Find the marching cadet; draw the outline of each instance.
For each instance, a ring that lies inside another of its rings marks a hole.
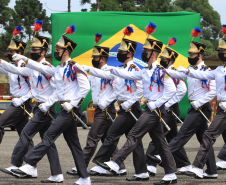
[[[188,95],[189,101],[192,107],[188,109],[188,113],[176,137],[175,136],[169,144],[170,151],[174,154],[188,142],[195,133],[200,144],[204,142],[203,137],[205,137],[204,131],[208,128],[207,119],[209,119],[211,115],[212,109],[209,102],[216,96],[216,84],[214,80],[200,80],[196,78],[193,78],[182,72],[167,69],[167,72],[174,78],[182,78],[187,79],[188,89]],[[202,58],[205,51],[206,45],[198,42],[191,41],[189,50],[188,51],[189,56],[187,61],[190,63],[190,67],[187,69],[194,69],[198,71],[205,71],[209,69],[205,64]],[[214,153],[212,146],[209,152],[210,155],[206,158],[205,163],[207,164],[207,168],[204,174],[202,173],[195,177],[200,178],[217,178],[217,172]],[[193,39],[201,33],[200,29],[196,27],[196,28],[192,30]],[[192,168],[190,164],[185,172],[185,170],[177,173],[181,175],[186,174],[190,175],[189,170]],[[153,157],[153,160],[157,161],[155,157]]]
[[[203,177],[203,168],[212,152],[213,145],[218,137],[222,134],[223,138],[226,144],[226,118],[225,120],[226,100],[226,72],[225,68],[226,64],[226,38],[219,38],[219,45],[217,49],[218,53],[218,58],[223,62],[223,66],[218,66],[214,71],[208,70],[198,71],[190,69],[186,69],[181,67],[177,70],[186,73],[190,77],[199,79],[203,81],[216,80],[217,94],[217,103],[218,107],[217,109],[217,113],[210,126],[206,130],[203,135],[203,140],[200,146],[199,150],[193,163],[194,167],[191,169],[187,175],[192,176],[199,177]],[[219,166],[226,160],[224,146],[218,155],[221,160],[218,164]],[[226,26],[223,25],[222,31],[225,37],[226,33]],[[212,176],[215,177],[217,176]]]
[[[91,181],[86,169],[86,165],[83,153],[80,144],[77,131],[77,122],[78,124],[77,116],[81,115],[81,109],[79,109],[84,99],[88,93],[90,89],[89,81],[85,73],[80,69],[80,65],[77,63],[72,61],[70,57],[74,50],[77,44],[73,41],[64,35],[67,34],[71,34],[75,32],[75,28],[72,24],[62,36],[56,44],[55,49],[54,55],[55,59],[61,62],[57,67],[43,65],[25,57],[20,55],[14,55],[13,58],[14,60],[21,59],[26,61],[26,66],[30,68],[41,72],[42,73],[55,77],[56,93],[58,98],[58,102],[61,107],[61,109],[57,117],[46,132],[44,134],[42,141],[31,150],[25,155],[24,160],[26,164],[16,170],[11,170],[15,173],[23,175],[28,175],[33,174],[36,169],[37,164],[43,157],[47,153],[48,149],[52,146],[56,139],[63,133],[65,139],[71,151],[80,177],[74,184],[85,185],[91,185]]]
[[[170,129],[169,133],[165,126],[164,131],[166,139],[168,143],[178,134],[177,125],[178,120],[177,117],[179,117],[180,113],[181,113],[179,107],[178,103],[180,102],[186,93],[187,90],[186,85],[184,80],[180,78],[173,78],[173,80],[177,90],[175,94],[169,101],[165,103],[165,109],[167,113],[167,114],[163,116],[163,120],[167,123],[170,128]],[[159,58],[161,58],[160,64],[166,69],[177,70],[173,65],[178,56],[177,52],[169,48],[168,46],[174,46],[177,40],[176,38],[171,38],[168,44],[164,49]],[[176,165],[177,168],[181,168],[180,171],[186,170],[186,166],[187,166],[191,165],[184,148],[182,147],[178,152],[173,154],[173,155]],[[149,158],[148,156],[151,155],[158,155],[158,152],[152,141],[150,143],[146,153],[147,168],[150,174],[154,177],[157,172],[157,171],[156,167],[157,163],[153,163]]]
[[[111,95],[114,93],[113,85],[114,86],[112,79],[106,79],[100,78],[93,76],[89,76],[88,78],[91,85],[92,97],[93,102],[93,106],[95,109],[94,117],[94,121],[90,130],[88,134],[85,148],[83,149],[83,153],[85,158],[86,166],[88,167],[89,162],[94,154],[97,147],[99,141],[101,140],[103,144],[106,135],[108,130],[112,124],[112,120],[114,120],[116,116],[116,112],[114,104],[116,97],[115,95]],[[93,48],[92,58],[93,56],[92,63],[93,67],[106,71],[104,70],[108,67],[107,62],[109,55],[109,47],[97,46],[95,45]],[[112,176],[112,173],[108,174],[106,170],[97,165],[91,169],[88,173],[92,176]],[[99,42],[103,35],[97,33],[95,36],[95,44]],[[126,175],[126,171],[123,163],[119,175]],[[71,175],[77,175],[77,169],[76,167],[71,171],[66,172]],[[116,148],[115,153],[118,149]]]
[[[136,121],[130,112],[138,118],[142,113],[142,109],[140,105],[140,101],[143,95],[143,91],[142,84],[141,80],[129,80],[117,77],[117,76],[110,74],[110,72],[101,70],[86,66],[82,67],[90,74],[97,77],[105,79],[111,79],[116,90],[111,95],[110,99],[117,99],[120,109],[117,117],[109,129],[106,137],[102,146],[101,146],[93,160],[95,164],[99,165],[99,162],[109,161],[116,148],[120,138],[124,134],[127,136],[129,132],[136,122]],[[131,40],[123,38],[118,49],[117,60],[124,64],[119,67],[122,71],[131,71],[141,70],[133,63],[133,56],[135,53],[137,43]],[[125,179],[131,181],[144,181],[149,179],[149,175],[147,172],[146,162],[145,162],[143,145],[141,139],[137,144],[137,146],[133,152],[133,161],[135,169],[135,173],[134,177]],[[130,35],[134,30],[130,27],[128,25],[124,31],[125,35]],[[117,175],[121,171],[117,171]]]
[[[29,80],[27,77],[20,75],[16,75],[12,73],[5,70],[0,66],[0,73],[2,73],[6,75],[8,75],[9,80],[10,92],[12,95],[12,103],[4,112],[0,117],[0,142],[1,144],[4,134],[4,128],[8,127],[13,126],[15,127],[19,136],[27,123],[29,119],[29,117],[25,112],[25,110],[31,113],[32,109],[32,103],[30,97],[31,99],[30,86]],[[8,53],[8,58],[12,63],[12,55],[16,53],[23,55],[27,44],[19,40],[13,38],[15,36],[20,33],[21,29],[18,25],[16,27],[13,33],[13,37],[7,49]],[[16,60],[15,63],[16,68],[20,68],[24,66],[22,60]],[[29,150],[34,147],[32,139],[30,140],[27,146],[25,153]],[[0,62],[7,62],[1,59],[0,58]]]
[[[38,131],[43,140],[43,136],[50,126],[52,122],[52,120],[50,116],[54,117],[56,113],[55,104],[58,100],[55,90],[55,82],[53,77],[44,74],[26,67],[20,68],[15,67],[7,62],[2,61],[0,65],[1,67],[10,72],[14,73],[18,75],[22,75],[30,78],[31,86],[31,91],[32,95],[35,99],[34,106],[34,115],[24,128],[20,136],[19,140],[14,148],[11,159],[12,167],[0,170],[6,173],[12,175],[16,175],[10,170],[17,169],[22,166],[23,162],[23,158],[25,155],[29,144]],[[33,42],[31,46],[31,58],[41,65],[53,67],[45,60],[45,56],[48,49],[49,42],[49,38],[41,36],[33,36]],[[50,164],[51,176],[46,180],[42,180],[41,183],[47,183],[54,182],[52,183],[62,182],[64,180],[60,164],[57,150],[55,144],[53,143],[47,152],[48,159]],[[34,168],[33,172],[21,177],[24,178],[35,178],[38,176],[37,172],[37,168]]]
[[[148,66],[139,71],[127,72],[113,67],[110,69],[111,73],[125,79],[132,80],[142,80],[143,84],[145,103],[146,107],[144,112],[130,131],[127,137],[127,140],[123,147],[113,156],[111,161],[103,163],[104,162],[99,162],[100,166],[115,173],[118,171],[120,165],[134,149],[137,145],[142,139],[144,135],[148,132],[154,144],[157,148],[161,157],[163,160],[162,164],[165,170],[166,174],[161,181],[153,184],[177,184],[177,178],[175,174],[176,168],[172,155],[166,143],[161,122],[161,116],[166,114],[164,103],[170,100],[176,92],[176,88],[173,81],[166,72],[163,67],[158,64],[157,58],[162,49],[163,43],[154,39],[150,39],[147,37],[143,47],[142,60],[148,64]]]

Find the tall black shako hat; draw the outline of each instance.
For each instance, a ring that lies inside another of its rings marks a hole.
[[[191,34],[193,38],[190,44],[189,50],[188,51],[188,55],[189,53],[200,54],[204,54],[206,46],[206,45],[202,43],[192,41],[195,40],[193,39],[199,36],[200,33],[201,35],[202,31],[199,27],[195,27],[192,31]]]
[[[127,39],[124,38],[126,35],[129,36],[134,32],[132,27],[128,26],[124,29],[124,32],[123,30],[124,35],[122,39],[121,43],[118,49],[118,52],[122,52],[125,51],[130,52],[134,54],[135,54],[136,49],[137,45],[137,42]]]
[[[222,30],[221,30],[223,34],[223,38],[220,38],[219,41],[219,45],[217,49],[217,51],[222,50],[226,50],[226,37],[225,39],[226,31],[226,25],[222,25]]]
[[[25,52],[25,47],[26,49],[27,44],[17,39],[14,39],[14,37],[20,33],[22,29],[18,26],[17,25],[13,32],[13,36],[7,49],[8,50],[13,50],[23,52]]]
[[[50,39],[48,37],[40,36],[36,36],[36,33],[40,31],[38,30],[41,30],[43,23],[43,21],[41,21],[37,20],[36,22],[35,20],[34,27],[34,33],[35,31],[32,44],[30,48],[33,49],[43,49],[48,50]]]
[[[72,25],[68,27],[67,27],[66,31],[59,40],[56,44],[55,47],[57,47],[68,50],[71,53],[73,53],[74,50],[77,45],[76,43],[64,35],[66,34],[70,34],[70,35],[74,33],[75,33],[75,27],[76,26]]]
[[[99,43],[102,37],[102,34],[97,33],[95,36],[95,43],[93,48],[92,57],[108,57],[109,55],[110,48],[101,46],[96,46],[97,43]]]
[[[168,44],[166,46],[163,50],[159,57],[160,58],[172,60],[174,63],[179,54],[175,51],[169,48],[168,46],[172,46],[176,44],[177,40],[174,36],[173,38],[170,38]]]
[[[150,39],[148,38],[149,36],[150,35],[155,32],[157,31],[155,29],[157,28],[155,24],[151,22],[149,22],[149,23],[145,28],[146,34],[147,32],[147,37],[146,39],[142,50],[144,51],[147,50],[155,51],[161,53],[162,47],[163,47],[163,43],[159,41],[154,39]]]

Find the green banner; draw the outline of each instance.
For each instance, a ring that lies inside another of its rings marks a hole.
[[[83,64],[91,66],[91,55],[94,42],[94,36],[97,32],[103,35],[99,45],[103,46],[110,47],[110,55],[108,65],[117,66],[121,64],[116,59],[116,53],[123,36],[123,31],[126,26],[129,25],[134,28],[134,32],[131,36],[126,38],[136,41],[138,44],[134,58],[134,62],[141,68],[145,65],[141,59],[141,50],[147,36],[144,28],[149,24],[149,21],[155,23],[157,27],[155,32],[148,38],[153,38],[161,41],[166,45],[167,45],[169,38],[176,37],[177,41],[176,45],[171,48],[177,51],[180,55],[175,63],[175,67],[183,66],[184,67],[188,67],[187,56],[187,52],[192,39],[191,35],[191,31],[195,26],[200,27],[200,14],[182,11],[183,12],[156,13],[132,12],[82,12],[60,13],[55,13],[51,15],[52,27],[52,32],[53,54],[55,49],[54,47],[68,26],[75,25],[77,31],[72,35],[65,35],[78,44],[72,55],[73,59],[80,64]],[[179,116],[183,119],[186,115],[189,106],[187,96],[180,102],[180,106],[182,114]],[[91,99],[91,93],[88,94],[83,104],[83,110],[87,108],[87,104]],[[57,62],[52,54],[52,64],[55,66],[59,64],[59,60]],[[199,42],[199,37],[194,40]]]

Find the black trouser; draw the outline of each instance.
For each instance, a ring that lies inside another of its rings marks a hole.
[[[50,126],[52,122],[52,121],[51,117],[46,114],[44,114],[38,107],[34,107],[34,115],[24,128],[20,136],[19,140],[14,148],[11,160],[11,163],[16,166],[19,167],[23,164],[23,158],[27,152],[28,147],[29,143],[36,134],[38,131],[41,137],[43,140],[43,136]],[[53,143],[51,147],[48,149],[47,154],[48,159],[50,164],[51,174],[51,175],[55,175],[62,174],[61,166],[60,165],[58,153],[55,144]],[[56,113],[55,106],[51,106],[50,114],[54,117]]]
[[[135,124],[136,122],[129,112],[125,112],[120,106],[120,109],[118,113],[118,116],[108,131],[107,135],[102,146],[101,146],[93,160],[93,161],[96,165],[98,160],[100,162],[105,162],[110,161],[111,157],[115,150],[119,141],[120,137],[124,134],[127,136],[130,131]],[[137,145],[136,147],[133,151],[133,162],[135,169],[135,173],[137,174],[146,173],[147,171],[146,162],[145,162],[143,145],[141,140],[140,140]],[[139,103],[136,103],[133,108],[132,111],[134,115],[138,118],[139,118],[142,113],[142,110]]]
[[[29,117],[20,106],[16,107],[12,104],[3,112],[3,113],[0,117],[0,142],[1,144],[4,134],[4,128],[7,127],[11,127],[11,126],[15,127],[17,131],[19,136],[20,136],[21,132],[29,120]],[[25,108],[30,114],[32,110],[32,104],[30,99],[25,102]],[[28,150],[32,149],[34,146],[32,139],[29,144],[29,146]],[[21,106],[24,107],[24,105]]]
[[[170,110],[167,114],[162,117],[164,121],[165,121],[170,128],[170,129],[169,133],[165,126],[163,126],[164,129],[165,137],[168,143],[176,136],[178,132],[177,125],[177,118],[176,118],[173,116],[171,111]],[[190,165],[191,164],[189,160],[185,151],[184,146],[177,151],[178,152],[173,153],[173,155],[176,165],[177,168],[179,168]],[[153,142],[154,141],[151,141],[146,152],[146,161],[148,165],[157,166],[157,163],[152,162],[147,155],[159,155],[159,153]]]
[[[179,131],[176,137],[174,137],[172,141],[169,143],[169,147],[172,153],[176,152],[186,144],[195,133],[200,145],[203,141],[203,135],[206,129],[208,128],[207,121],[199,111],[192,108],[188,109],[188,114],[184,121],[184,122]],[[211,147],[210,154],[206,162],[207,166],[207,168],[205,172],[208,174],[217,174],[216,164],[215,161],[215,157],[213,149]],[[204,114],[205,114],[207,118],[210,118],[212,110],[210,105],[209,103],[201,109]]]
[[[224,142],[226,142],[225,137],[226,139],[226,113],[219,107],[218,107],[216,115],[208,129],[207,128],[205,132],[203,135],[203,142],[202,142],[198,152],[195,159],[193,163],[194,166],[199,168],[203,168],[207,160],[208,163],[208,160],[212,152],[213,145],[218,137],[222,134],[223,138],[224,138]],[[221,155],[226,153],[222,151],[218,154],[219,158],[225,160],[225,156]]]
[[[134,126],[130,131],[127,137],[127,140],[123,147],[112,157],[112,160],[116,162],[118,165],[123,162],[126,158],[136,147],[146,133],[149,132],[150,137],[151,137],[154,144],[157,148],[162,159],[162,164],[164,168],[166,174],[176,173],[176,167],[174,162],[173,157],[168,147],[164,136],[162,124],[159,122],[159,118],[155,112],[146,107],[145,111],[138,120]],[[145,158],[145,155],[141,157]]]
[[[63,133],[63,135],[72,153],[74,161],[78,171],[78,173],[80,177],[85,178],[89,176],[86,169],[86,166],[83,153],[80,144],[77,131],[77,127],[78,119],[76,122],[74,119],[71,112],[68,113],[65,109],[61,109],[58,116],[55,120],[50,126],[48,130],[44,133],[42,141],[26,154],[24,158],[24,161],[33,166],[37,166],[36,165],[43,157],[48,151],[58,137]],[[74,112],[79,116],[80,115],[77,108],[73,108]]]
[[[95,111],[94,116],[94,121],[90,130],[87,137],[86,145],[83,150],[83,152],[85,159],[86,165],[88,168],[88,165],[92,157],[95,152],[99,141],[101,140],[102,142],[103,143],[109,129],[112,124],[112,123],[111,119],[107,116],[105,111],[103,111],[99,108],[98,107]],[[116,111],[113,103],[107,110],[107,111],[113,119],[115,119],[116,113]],[[125,169],[125,166],[123,162],[122,165],[121,164],[120,169]],[[114,153],[118,152],[118,148],[116,148]]]

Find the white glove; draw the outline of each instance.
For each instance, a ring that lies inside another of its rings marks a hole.
[[[189,70],[181,66],[176,70],[179,72],[187,73],[188,71]]]
[[[12,102],[15,107],[21,106],[23,103],[22,99],[20,98],[14,98],[13,97]]]
[[[165,109],[166,111],[169,110],[170,106],[169,107],[168,103],[165,104]]]
[[[121,104],[122,110],[123,108],[126,112],[131,106],[128,105],[127,101]]]
[[[199,105],[197,101],[192,101],[194,102],[191,102],[192,107],[196,110],[197,109],[202,105]]]
[[[44,113],[45,113],[49,110],[49,106],[46,106],[45,103],[43,103],[38,106],[40,110]]]
[[[226,102],[221,102],[219,105],[222,110],[226,110]]]
[[[98,106],[99,106],[101,110],[104,110],[106,107],[105,103],[103,101],[99,103]]]
[[[81,67],[82,67],[84,71],[89,71],[90,67],[91,66],[81,65]]]
[[[69,111],[73,109],[73,105],[70,103],[66,102],[62,104],[62,107],[67,111]]]
[[[149,109],[152,110],[156,109],[157,107],[155,104],[155,102],[150,102],[147,104]]]
[[[27,57],[24,56],[16,53],[12,56],[13,61],[22,60],[25,62],[27,61]]]
[[[111,66],[107,66],[105,70],[107,71],[111,71],[110,72],[116,67]]]

